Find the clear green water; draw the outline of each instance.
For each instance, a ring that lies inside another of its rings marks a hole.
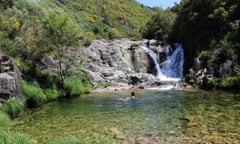
[[[74,136],[86,139],[90,139],[103,137],[111,140],[115,137],[119,143],[123,143],[129,141],[129,137],[139,139],[142,137],[142,141],[148,141],[148,139],[175,138],[189,139],[201,142],[208,141],[213,142],[240,143],[240,94],[236,93],[216,92],[207,92],[161,91],[136,91],[137,99],[125,101],[130,92],[92,95],[83,96],[73,99],[65,99],[46,104],[40,109],[29,110],[23,116],[12,121],[11,130],[27,133],[31,135],[41,143],[47,142],[56,139],[65,137]]]

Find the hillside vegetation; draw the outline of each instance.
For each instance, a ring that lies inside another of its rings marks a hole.
[[[234,89],[239,89],[238,85],[240,78],[240,24],[239,26],[240,18],[240,1],[226,0],[182,0],[179,4],[170,9],[163,11],[158,11],[147,23],[147,24],[142,31],[142,36],[145,38],[155,38],[172,43],[181,42],[183,45],[185,57],[184,70],[185,74],[189,73],[189,69],[191,68],[190,75],[192,81],[199,81],[194,75],[200,73],[210,74],[215,78],[212,82],[216,87]]]
[[[193,0],[195,1],[188,0],[184,0],[174,9],[177,14],[177,18],[172,31],[170,35],[172,41],[180,41],[183,45],[185,49],[186,62],[185,63],[185,72],[193,65],[192,70],[197,71],[202,71],[205,69],[207,74],[212,74],[215,79],[212,82],[216,87],[232,89],[239,89],[240,71],[240,27],[239,23],[240,17],[240,1],[224,0]],[[194,63],[194,59],[198,61]]]
[[[60,19],[64,19],[63,21],[69,22],[78,27],[76,30],[78,34],[78,39],[81,44],[88,45],[90,44],[92,39],[111,39],[125,37],[135,39],[139,39],[141,36],[139,32],[140,27],[144,26],[148,19],[153,15],[154,11],[138,3],[134,0],[68,0],[70,1],[62,0],[7,0],[9,1],[0,0],[0,48],[5,54],[16,57],[17,55],[32,60],[38,58],[47,53],[49,54],[49,45],[47,45],[46,27],[47,23],[43,21],[52,15],[58,15]]]
[[[55,99],[59,96],[76,96],[82,93],[87,93],[91,90],[90,83],[90,78],[84,69],[81,64],[76,64],[76,50],[83,45],[87,46],[91,44],[91,40],[96,39],[108,39],[123,38],[140,39],[141,35],[139,31],[156,11],[148,8],[140,4],[134,0],[7,0],[0,0],[0,50],[6,55],[14,57],[15,63],[21,72],[23,92],[27,100],[26,104],[30,107],[38,106],[47,101]],[[55,70],[44,69],[40,64],[42,57],[50,56],[57,62]],[[76,79],[77,75],[81,75],[80,79]],[[81,87],[74,87],[81,84]],[[34,84],[34,81],[39,84]]]
[[[70,1],[62,0],[11,0],[7,1],[1,0],[0,18],[0,22],[1,38],[3,37],[4,39],[9,40],[8,42],[16,44],[16,41],[10,41],[15,39],[17,42],[27,46],[33,41],[27,42],[29,40],[37,37],[36,30],[40,29],[41,22],[43,18],[52,13],[55,13],[59,15],[64,15],[69,17],[73,21],[79,25],[79,32],[81,37],[87,39],[105,38],[110,39],[122,37],[140,38],[139,28],[144,25],[154,12],[133,0],[68,0]],[[2,43],[1,48],[4,47]]]

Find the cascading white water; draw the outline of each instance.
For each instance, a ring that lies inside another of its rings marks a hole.
[[[181,44],[175,44],[176,49],[175,50],[172,54],[173,55],[168,56],[166,60],[163,62],[159,64],[158,59],[158,55],[152,50],[143,45],[140,46],[152,59],[154,61],[156,70],[157,70],[157,74],[156,76],[162,81],[172,81],[177,82],[175,81],[180,81],[183,75],[183,71],[184,55],[183,50]],[[171,46],[167,45],[168,49]]]
[[[162,72],[160,68],[160,66],[157,58],[157,54],[152,50],[142,45],[140,47],[151,57],[154,62],[156,71],[157,71],[157,75],[156,75],[159,79],[167,77],[162,73]]]
[[[160,64],[160,69],[164,76],[165,75],[169,80],[169,78],[171,79],[180,80],[182,78],[183,74],[183,70],[184,56],[183,50],[181,44],[175,44],[176,49],[175,50],[172,55],[168,56],[166,60]]]

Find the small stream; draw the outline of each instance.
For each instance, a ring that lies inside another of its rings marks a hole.
[[[229,93],[217,91],[215,92],[209,92],[199,91],[195,92],[177,91],[162,91],[152,90],[150,91],[136,91],[136,98],[132,100],[125,99],[131,93],[129,92],[87,95],[72,99],[64,99],[46,104],[41,108],[28,110],[23,116],[13,120],[11,124],[11,130],[23,132],[29,134],[40,143],[48,142],[58,138],[69,137],[76,137],[84,139],[92,139],[104,137],[110,140],[115,139],[117,143],[170,143],[185,143],[183,142],[204,143],[212,142],[219,143],[240,143],[240,93]]]

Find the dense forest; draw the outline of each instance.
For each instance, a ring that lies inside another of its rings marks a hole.
[[[183,44],[185,56],[184,70],[186,75],[190,70],[197,71],[201,69],[206,69],[208,73],[213,75],[215,79],[207,83],[211,83],[218,87],[225,88],[240,88],[238,87],[240,72],[240,55],[239,57],[240,49],[240,30],[239,22],[240,14],[240,1],[224,0],[225,1],[217,0],[182,0],[179,4],[168,10],[160,11],[152,17],[152,19],[147,23],[142,32],[142,37],[150,39],[159,39],[171,43],[179,42]],[[191,77],[189,81],[194,81]]]

